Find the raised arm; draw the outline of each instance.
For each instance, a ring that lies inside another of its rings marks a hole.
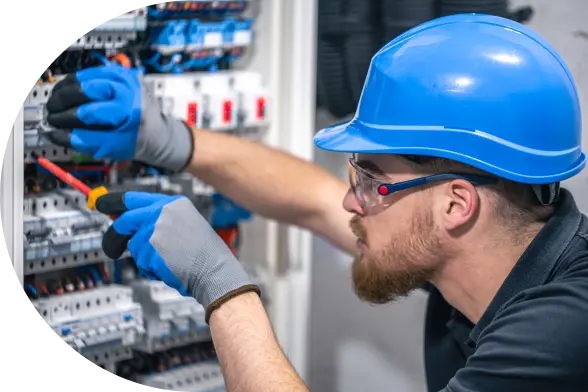
[[[308,229],[332,242],[336,246],[350,252],[354,251],[354,238],[348,226],[349,215],[342,207],[342,200],[347,190],[347,184],[310,162],[306,162],[285,152],[234,136],[202,130],[192,130],[183,121],[165,116],[161,112],[157,101],[142,88],[137,71],[116,66],[89,68],[68,76],[55,87],[47,104],[48,124],[58,129],[51,134],[54,142],[92,155],[97,158],[132,159],[174,172],[189,171],[235,202],[261,216]]]
[[[348,188],[347,184],[318,166],[298,158],[286,152],[235,136],[203,130],[196,130],[194,153],[187,171],[214,187],[218,191],[242,206],[262,216],[308,229],[342,249],[351,252],[355,249],[355,241],[348,224],[350,216],[342,207],[342,200]]]
[[[279,391],[307,391],[306,387],[283,353],[277,342],[259,295],[260,290],[250,279],[238,260],[186,197],[133,192],[121,194],[110,193],[99,198],[96,203],[97,209],[106,214],[119,216],[105,234],[103,243],[104,251],[113,258],[119,257],[127,247],[126,242],[139,270],[147,276],[160,279],[184,295],[194,297],[206,310],[205,320],[209,323],[215,348],[220,361],[228,391],[235,392]]]

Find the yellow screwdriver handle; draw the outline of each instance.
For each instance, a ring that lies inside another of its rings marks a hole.
[[[104,195],[108,194],[108,192],[107,188],[103,186],[99,186],[99,187],[92,189],[89,194],[88,197],[87,205],[90,210],[95,210],[96,208],[96,202],[98,198]]]

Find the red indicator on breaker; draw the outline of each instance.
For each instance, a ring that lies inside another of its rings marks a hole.
[[[186,120],[187,124],[191,127],[195,127],[196,123],[197,115],[197,111],[198,107],[197,103],[192,102],[188,104],[188,107]]]
[[[222,119],[223,123],[227,124],[231,122],[232,116],[232,101],[228,100],[223,102],[223,108]]]
[[[257,107],[256,109],[257,119],[260,120],[264,119],[265,117],[266,102],[265,98],[261,97],[257,99]]]

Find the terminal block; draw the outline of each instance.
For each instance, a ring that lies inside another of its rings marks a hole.
[[[36,261],[50,259],[50,264],[58,269],[57,257],[74,254],[82,254],[84,259],[89,261],[91,253],[101,250],[102,236],[112,221],[106,216],[95,211],[90,211],[86,205],[86,199],[80,192],[72,190],[63,190],[59,192],[54,192],[26,197],[24,201],[23,226],[25,240],[24,257],[29,266],[36,264]],[[95,259],[101,254],[93,253]]]
[[[127,349],[134,345],[145,332],[141,306],[133,301],[132,288],[118,285],[108,285],[89,290],[54,296],[32,301],[33,305],[48,324],[66,343],[89,359],[97,363],[104,363],[122,360],[130,354]]]
[[[142,342],[137,345],[135,349],[146,352],[155,352],[192,343],[210,340],[210,331],[204,319],[205,315],[204,308],[191,297],[184,297],[176,290],[159,281],[139,280],[131,284],[135,301],[141,304],[145,319],[146,333]]]
[[[139,377],[137,382],[144,385],[162,389],[177,391],[204,392],[215,392],[226,391],[225,383],[222,374],[220,364],[214,361],[208,361],[185,366],[158,374]]]
[[[212,74],[201,73],[174,75],[146,75],[145,80],[146,86],[151,93],[160,100],[162,111],[166,114],[184,120],[189,125],[193,127],[222,131],[236,131],[248,128],[266,127],[269,123],[268,94],[262,82],[262,76],[256,72],[236,71],[220,71]]]

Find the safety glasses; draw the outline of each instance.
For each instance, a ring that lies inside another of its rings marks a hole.
[[[349,180],[351,188],[359,202],[362,208],[372,208],[377,206],[386,205],[386,197],[396,192],[435,182],[457,179],[463,179],[475,185],[483,185],[492,184],[497,181],[495,178],[470,174],[446,173],[427,176],[401,182],[393,183],[389,183],[385,176],[377,177],[367,171],[358,164],[354,158],[350,158],[348,167],[349,175]]]

